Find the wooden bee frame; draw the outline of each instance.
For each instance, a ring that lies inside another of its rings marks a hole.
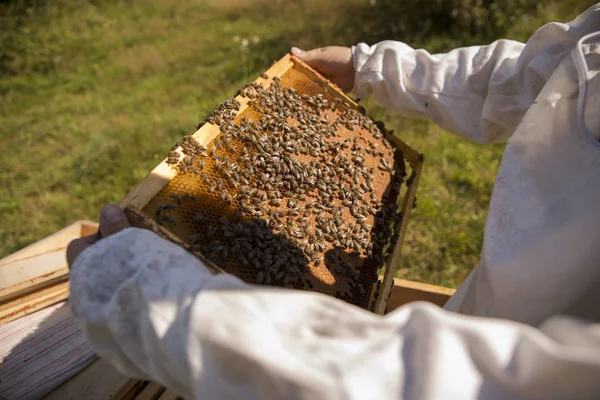
[[[385,264],[382,282],[373,290],[371,295],[373,311],[378,314],[384,314],[386,310],[386,303],[393,285],[394,274],[400,258],[402,244],[406,231],[410,213],[415,201],[415,196],[421,172],[424,156],[413,149],[396,136],[388,135],[388,139],[395,148],[401,151],[405,160],[410,165],[412,172],[406,183],[407,185],[401,205],[401,217],[399,223],[395,224],[394,229],[397,239],[388,250],[388,254]],[[197,252],[193,252],[191,248],[181,239],[153,221],[141,211],[179,172],[164,160],[121,201],[120,205],[132,220],[133,225],[153,230],[160,235],[186,248],[202,260],[213,273],[219,273],[224,271]],[[281,77],[292,68],[304,75],[324,89],[327,94],[342,101],[347,106],[358,111],[359,105],[343,93],[340,89],[296,57],[291,55],[286,55],[272,66],[266,73],[267,79],[263,75],[254,81],[262,85],[268,84],[276,77]],[[206,146],[221,133],[219,126],[211,123],[206,123],[192,135],[201,145]],[[237,116],[248,108],[249,99],[238,95],[235,99],[241,104]]]

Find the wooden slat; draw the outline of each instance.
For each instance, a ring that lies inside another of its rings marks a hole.
[[[68,268],[64,248],[21,260],[4,265],[0,269],[0,303],[8,298],[13,297],[24,291],[50,281],[67,277],[68,273]]]
[[[129,206],[141,209],[173,179],[177,174],[177,170],[168,164],[165,159],[124,198],[120,203],[121,209]],[[280,60],[271,67],[266,73],[270,77],[267,79],[259,78],[254,81],[268,88],[273,78],[283,75],[286,71],[294,66],[290,54]],[[206,123],[192,135],[200,144],[206,146],[216,137],[220,134],[220,127],[214,124]],[[240,95],[234,98],[240,103],[240,107],[236,114],[238,115],[245,111],[248,106],[249,99]],[[182,150],[178,147],[177,151]]]
[[[5,302],[0,305],[0,324],[6,323],[64,300],[68,298],[69,290],[69,286],[68,282],[63,282],[48,287],[30,294]]]
[[[136,379],[129,379],[118,389],[113,397],[116,400],[133,400],[143,389],[149,382],[145,381],[141,381]]]
[[[135,400],[158,400],[165,391],[166,389],[158,384],[154,382],[150,382],[135,398]]]
[[[388,258],[385,271],[378,298],[375,303],[374,312],[378,314],[384,314],[386,308],[387,296],[390,292],[392,287],[395,273],[400,258],[402,245],[408,224],[408,219],[415,200],[416,192],[422,168],[422,162],[418,162],[412,165],[413,171],[413,175],[401,209],[402,221],[401,219],[400,228],[398,232],[398,238],[393,250],[392,256]]]
[[[78,400],[82,399],[91,400],[102,400],[114,398],[120,388],[128,382],[129,378],[121,374],[117,369],[107,362],[98,358],[88,366],[73,377],[56,388],[51,392],[42,398],[46,400]]]
[[[423,163],[424,159],[424,155],[420,153],[413,149],[409,146],[399,137],[393,134],[385,136],[393,144],[395,148],[401,150],[405,159],[412,164]]]
[[[179,396],[175,393],[169,390],[166,390],[159,398],[159,400],[174,400],[178,399]]]
[[[0,272],[3,265],[30,258],[52,251],[67,247],[68,243],[75,238],[81,237],[81,221],[78,221],[45,238],[22,249],[0,260]]]
[[[428,284],[422,283],[399,279],[395,279],[395,283],[391,290],[391,295],[387,303],[388,310],[391,311],[405,304],[416,301],[427,301],[442,307],[455,292],[454,289]]]
[[[0,261],[0,323],[4,323],[34,312],[68,298],[68,268],[65,254],[66,248],[71,240],[96,232],[99,224],[89,221],[78,221],[65,228],[5,258]]]
[[[99,228],[99,224],[95,222],[91,221],[83,220],[84,221],[79,221],[81,225],[81,232],[80,236],[83,237],[91,235],[97,233]]]

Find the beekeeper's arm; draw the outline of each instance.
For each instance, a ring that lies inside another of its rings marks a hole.
[[[71,304],[75,317],[96,352],[129,376],[158,381],[186,398],[235,399],[386,399],[461,398],[495,399],[527,396],[546,399],[600,398],[600,326],[567,319],[554,318],[538,330],[518,323],[457,315],[425,303],[415,303],[401,308],[385,317],[377,316],[328,296],[304,292],[248,285],[231,275],[212,276],[196,258],[177,246],[148,231],[128,228],[88,247],[75,260],[71,269]]]
[[[426,116],[446,130],[479,142],[494,142],[507,140],[556,68],[582,35],[598,29],[600,18],[599,5],[591,8],[570,23],[550,23],[539,29],[526,44],[509,40],[499,40],[489,45],[459,48],[444,54],[431,55],[426,50],[413,48],[402,42],[384,41],[372,46],[362,43],[352,48],[330,47],[303,52],[293,47],[292,53],[298,56],[348,91],[353,88],[353,92],[361,99],[371,92],[378,102],[406,116]]]

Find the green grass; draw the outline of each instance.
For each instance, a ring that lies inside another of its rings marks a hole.
[[[292,44],[307,48],[333,44],[350,45],[360,40],[372,42],[385,35],[436,51],[471,43],[475,39],[491,41],[494,35],[524,40],[540,25],[551,20],[569,20],[591,4],[580,0],[545,2],[544,7],[525,8],[522,14],[509,15],[508,22],[496,17],[493,33],[469,24],[475,35],[469,35],[461,21],[450,20],[447,33],[426,26],[412,35],[410,30],[370,30],[368,21],[377,21],[379,28],[386,26],[384,18],[395,18],[385,8],[394,2],[332,1],[175,1],[56,1],[49,2],[33,1],[9,1],[0,4],[0,138],[2,172],[0,178],[0,256],[7,255],[81,218],[97,220],[99,209],[107,202],[117,202],[162,159],[171,145],[184,134],[194,131],[195,124],[243,83],[253,78],[286,52]],[[418,193],[418,207],[412,215],[398,276],[456,287],[477,262],[489,199],[503,146],[478,146],[445,133],[429,122],[404,119],[370,104],[369,110],[395,128],[406,142],[426,155],[426,163]],[[248,54],[241,51],[234,37],[260,37],[260,43],[251,43]],[[406,1],[406,13],[418,10]],[[533,2],[512,0],[518,5]]]

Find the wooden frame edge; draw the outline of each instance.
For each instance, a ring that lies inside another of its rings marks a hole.
[[[395,271],[400,255],[401,244],[403,242],[409,215],[413,205],[423,161],[423,155],[410,147],[397,136],[388,133],[386,137],[394,147],[403,153],[403,157],[413,166],[414,176],[410,184],[402,206],[402,219],[400,223],[400,232],[391,257],[389,257],[385,265],[385,277],[378,297],[374,306],[376,313],[383,314],[385,310],[385,302],[390,292]],[[175,168],[167,164],[165,159],[156,167],[123,198],[119,205],[128,212],[135,214],[154,230],[155,228],[163,236],[185,248],[189,251],[191,249],[185,243],[165,229],[146,218],[141,211],[151,199],[159,193],[178,173]],[[313,69],[296,56],[287,54],[266,71],[267,79],[260,77],[253,81],[267,87],[274,77],[280,77],[293,67],[315,81],[326,83],[322,87],[334,96],[343,99],[347,104],[355,109],[361,107],[336,85]],[[192,136],[201,144],[205,146],[221,133],[219,126],[209,123],[204,123]],[[242,104],[236,114],[237,116],[246,110],[250,99],[238,95],[234,98]],[[203,256],[201,259],[214,274],[223,272],[220,268],[212,263],[207,264]],[[193,254],[198,257],[198,253]]]
[[[422,169],[422,158],[417,162],[412,164],[413,170],[412,180],[409,185],[401,210],[401,217],[400,228],[398,232],[398,237],[391,256],[387,261],[382,284],[377,298],[375,302],[374,312],[381,315],[385,313],[388,296],[390,295],[397,266],[400,259],[401,251],[409,220],[410,212],[413,207],[419,180]]]
[[[67,299],[69,295],[69,281],[64,281],[51,286],[4,303],[0,305],[0,324],[6,323],[40,310],[54,304]]]
[[[166,163],[166,158],[156,167],[123,198],[119,204],[121,208],[134,207],[140,210],[174,178],[178,173],[176,169]],[[290,55],[286,55],[267,70],[268,80],[260,77],[253,81],[267,87],[272,81],[274,77],[278,77],[294,66]],[[205,146],[209,144],[220,132],[219,126],[209,123],[205,123],[191,135],[201,144]],[[251,99],[239,95],[234,98],[242,104],[236,114],[238,115],[245,111]]]
[[[443,307],[450,297],[454,294],[456,290],[450,288],[396,278],[394,281],[394,285],[392,286],[390,296],[387,302],[387,307],[389,311],[391,311],[408,303],[416,301],[426,301],[437,305]]]

